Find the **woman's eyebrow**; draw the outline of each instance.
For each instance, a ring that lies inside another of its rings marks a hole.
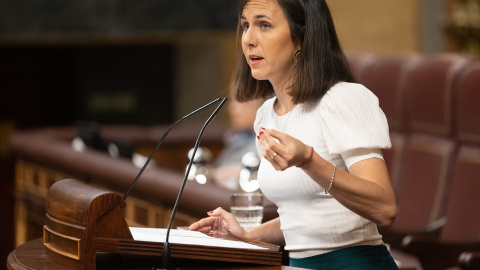
[[[265,18],[269,19],[271,18],[264,14],[258,14],[260,15],[256,15],[255,14],[254,19],[260,19]],[[241,18],[241,19],[246,20],[246,17],[242,15]]]

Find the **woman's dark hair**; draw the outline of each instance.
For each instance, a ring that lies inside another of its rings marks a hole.
[[[341,81],[354,82],[355,80],[339,42],[331,15],[325,0],[276,0],[281,7],[288,21],[292,40],[295,45],[301,45],[301,50],[292,74],[293,78],[293,83],[288,90],[295,104],[300,103],[312,103],[319,100],[332,86]],[[243,54],[240,43],[243,31],[240,21],[244,7],[249,0],[240,0],[238,8],[237,45],[237,64],[233,77],[230,89],[237,100],[243,102],[259,98],[266,98],[274,94],[273,88],[268,80],[257,80],[252,77],[250,68]]]

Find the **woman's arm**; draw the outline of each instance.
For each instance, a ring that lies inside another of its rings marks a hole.
[[[200,220],[190,225],[188,230],[198,231],[206,233],[211,232],[217,234],[224,235],[229,232],[251,239],[265,242],[278,245],[284,244],[284,239],[283,234],[280,228],[280,219],[278,218],[269,221],[248,230],[243,229],[232,214],[220,207],[212,211],[208,212],[209,217]]]
[[[396,215],[396,204],[394,192],[391,186],[387,168],[383,160],[376,158],[371,158],[357,162],[352,165],[349,173],[337,168],[333,182],[329,192],[334,198],[347,208],[361,216],[370,220],[382,227],[387,227],[392,223]],[[301,167],[307,174],[326,190],[330,187],[334,169],[332,164],[315,153],[311,161]]]
[[[244,236],[248,238],[260,241],[277,245],[284,245],[285,243],[283,234],[280,228],[280,220],[278,217],[274,219],[264,223],[259,226],[247,230]]]
[[[392,223],[396,215],[396,205],[395,196],[390,181],[387,168],[383,160],[375,158],[370,158],[356,163],[351,166],[349,173],[337,168],[335,170],[335,177],[331,188],[329,189],[331,183],[334,170],[334,166],[314,152],[312,158],[305,164],[301,167],[309,176],[332,195],[332,196],[346,207],[357,214],[374,222],[378,225],[383,227],[388,226]],[[262,150],[263,156],[278,170],[284,170],[289,167],[301,164],[310,157],[311,147],[288,135],[271,129],[261,129],[259,140]]]

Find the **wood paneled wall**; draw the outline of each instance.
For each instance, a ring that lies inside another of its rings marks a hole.
[[[336,26],[337,32],[343,47],[346,50],[365,51],[382,53],[387,54],[396,54],[406,52],[418,52],[420,49],[420,21],[421,15],[420,0],[364,0],[360,1],[352,0],[326,0],[329,6]]]

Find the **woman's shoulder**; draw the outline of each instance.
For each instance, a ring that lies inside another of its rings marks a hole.
[[[344,105],[348,107],[355,106],[361,104],[367,104],[375,106],[378,106],[379,104],[378,98],[367,88],[361,84],[344,82],[341,82],[336,84],[328,90],[324,96],[320,101],[319,107],[322,108],[331,107],[338,108],[339,105]]]
[[[344,82],[340,82],[330,88],[321,100],[317,108],[322,116],[326,116],[330,119],[334,119],[341,117],[356,119],[361,115],[370,114],[377,114],[380,109],[378,98],[367,88],[361,84]]]
[[[266,108],[272,107],[274,102],[275,102],[276,98],[275,96],[267,99],[266,99],[260,107],[260,109],[264,109],[263,110]]]
[[[362,99],[377,99],[377,97],[367,88],[363,84],[344,82],[339,82],[329,89],[325,95],[327,99],[345,99],[349,100]]]
[[[273,108],[273,105],[276,99],[276,97],[271,97],[273,98],[266,99],[262,105],[261,105],[257,111],[257,113],[256,118],[263,117],[263,115],[265,111],[270,109]]]
[[[322,128],[328,144],[329,151],[332,153],[341,153],[351,150],[361,148],[386,148],[390,147],[390,143],[388,131],[388,124],[385,116],[379,105],[378,98],[369,90],[364,86],[360,84],[342,82],[335,85],[324,96],[319,106]]]

